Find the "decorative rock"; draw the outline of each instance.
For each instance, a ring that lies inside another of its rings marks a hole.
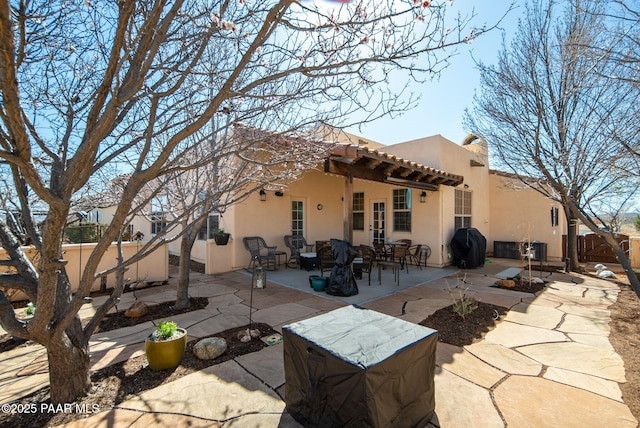
[[[136,318],[142,317],[143,316],[148,312],[148,308],[146,304],[140,301],[136,300],[133,304],[124,314],[125,317]]]
[[[500,280],[495,283],[500,287],[507,288],[515,288],[515,284],[516,285],[514,280]]]
[[[194,345],[193,352],[199,359],[206,360],[214,359],[226,352],[227,348],[227,344],[225,339],[218,337],[204,338]]]

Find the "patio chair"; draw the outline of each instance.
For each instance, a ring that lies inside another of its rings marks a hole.
[[[335,259],[333,255],[331,246],[324,246],[317,251],[317,255],[320,269],[320,275],[324,277],[324,271],[331,271],[331,270],[335,264]]]
[[[386,260],[390,257],[390,253],[384,243],[376,241],[377,242],[373,242],[373,247],[375,251],[376,255],[376,260]]]
[[[300,265],[300,253],[307,253],[313,251],[314,245],[312,244],[308,244],[303,236],[299,235],[285,235],[284,238],[285,245],[290,249],[290,257],[287,263],[287,265],[293,261],[296,265]]]
[[[421,244],[417,244],[417,245],[409,247],[408,257],[410,261],[411,261],[421,270],[422,270],[421,263],[422,250],[422,246]]]
[[[393,261],[399,263],[400,263],[400,270],[406,267],[407,272],[408,274],[408,266],[407,257],[409,253],[408,246],[404,245],[395,245],[393,252]]]
[[[243,242],[245,249],[250,252],[251,258],[249,265],[246,269],[250,271],[255,267],[256,263],[268,269],[271,264],[273,264],[274,271],[277,267],[276,259],[277,255],[277,246],[268,246],[263,238],[259,236],[253,236],[249,237],[244,237]]]
[[[362,278],[362,274],[366,273],[368,277],[368,283],[370,286],[371,272],[376,256],[375,250],[371,247],[365,245],[361,245],[356,247],[358,254],[356,258],[353,263],[353,268],[354,274],[358,277]]]
[[[413,262],[415,264],[421,269],[422,262],[424,258],[424,267],[427,267],[427,262],[428,258],[431,254],[431,248],[427,245],[417,245],[417,248],[411,253],[410,258]]]

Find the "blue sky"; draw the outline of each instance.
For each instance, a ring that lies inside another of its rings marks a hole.
[[[459,144],[467,134],[461,125],[465,108],[471,108],[474,92],[479,86],[479,72],[475,68],[473,57],[488,64],[495,63],[504,30],[508,43],[517,26],[517,20],[524,8],[520,7],[512,11],[501,24],[502,30],[495,30],[475,40],[472,44],[459,47],[457,55],[451,59],[451,65],[441,73],[439,80],[412,87],[415,92],[421,94],[421,100],[417,107],[394,119],[388,118],[379,119],[359,129],[354,128],[349,131],[361,136],[387,145],[439,134]],[[454,0],[449,13],[468,13],[474,8],[477,15],[474,21],[478,27],[495,23],[507,10],[509,2],[504,0]]]

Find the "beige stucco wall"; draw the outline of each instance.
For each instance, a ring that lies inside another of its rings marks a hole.
[[[394,145],[384,148],[387,152],[418,163],[452,174],[464,176],[464,182],[458,188],[472,193],[472,227],[476,228],[487,238],[490,232],[489,223],[491,209],[489,196],[488,157],[487,147],[484,141],[465,146],[461,146],[439,135],[428,137]],[[440,266],[450,263],[448,245],[455,232],[454,216],[455,200],[455,188],[448,186],[440,186],[440,190],[436,192],[427,192],[428,196],[427,201],[432,208],[431,212],[427,212],[427,220],[416,224],[421,228],[431,228],[427,238],[431,245],[433,263]],[[471,160],[483,166],[472,166]]]
[[[489,251],[493,253],[493,241],[499,241],[534,242],[534,241],[547,243],[547,261],[562,261],[562,235],[566,233],[566,223],[561,205],[526,187],[516,179],[492,174],[490,178],[490,197],[491,203]],[[551,210],[555,206],[559,211],[559,226],[551,227]]]
[[[630,237],[630,249],[629,256],[632,266],[636,271],[640,271],[640,236]]]
[[[141,281],[149,282],[154,281],[164,281],[169,278],[168,267],[168,254],[166,245],[163,245],[142,260],[130,266],[125,274],[125,278],[129,278],[130,282]],[[63,244],[64,258],[67,262],[66,269],[73,291],[77,290],[80,272],[80,266],[84,267],[96,243],[84,243],[82,244]],[[107,251],[99,264],[98,272],[106,270],[116,265],[117,247],[114,243]],[[122,244],[124,259],[129,258],[139,250],[138,243],[132,242],[127,242]],[[115,287],[115,274],[107,274],[107,287]],[[100,289],[101,280],[96,278],[92,287],[92,292]],[[0,248],[0,259],[9,259],[4,249]],[[25,253],[29,255],[35,251],[30,247],[24,247]],[[26,299],[25,295],[16,295],[12,300]]]

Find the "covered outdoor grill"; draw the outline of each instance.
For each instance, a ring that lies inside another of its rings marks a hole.
[[[459,228],[454,235],[451,241],[451,249],[453,257],[453,263],[460,268],[475,268],[484,265],[486,253],[486,248],[487,242],[485,237],[475,228]]]

